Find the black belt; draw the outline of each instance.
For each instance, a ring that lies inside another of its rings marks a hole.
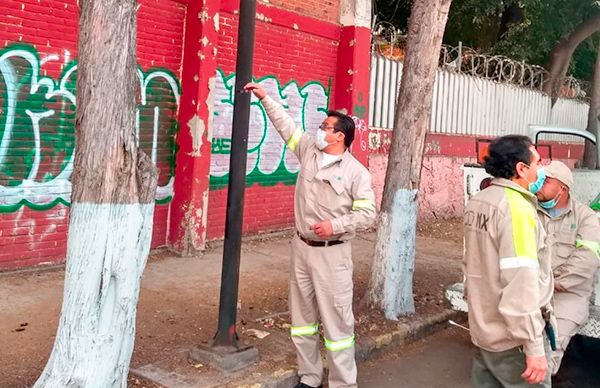
[[[309,240],[305,238],[298,232],[298,235],[301,240],[308,245],[314,247],[325,247],[337,245],[344,243],[345,242],[340,240],[324,241],[319,241]]]

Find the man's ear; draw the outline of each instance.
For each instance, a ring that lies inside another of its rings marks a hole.
[[[525,171],[528,167],[522,162],[518,162],[515,167],[516,177],[517,178],[521,178],[526,179],[527,177],[526,171]]]

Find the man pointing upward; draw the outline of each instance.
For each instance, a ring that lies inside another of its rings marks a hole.
[[[259,84],[249,83],[244,90],[253,92],[260,101],[269,118],[289,149],[298,157],[301,167],[295,189],[295,224],[297,233],[292,242],[292,249],[289,300],[292,324],[291,334],[297,353],[300,382],[295,388],[322,387],[323,367],[319,344],[319,322],[323,325],[325,347],[327,348],[329,371],[329,388],[356,387],[357,372],[354,354],[354,318],[352,310],[353,286],[352,274],[351,241],[357,230],[369,227],[375,219],[375,197],[371,185],[371,177],[368,171],[348,150],[354,139],[355,124],[351,117],[331,110],[313,138],[294,122],[281,105],[272,100]]]

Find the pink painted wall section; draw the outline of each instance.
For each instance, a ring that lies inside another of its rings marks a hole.
[[[440,218],[444,219],[462,216],[464,209],[463,174],[461,167],[465,164],[477,163],[476,144],[480,138],[468,136],[428,134],[426,138],[425,151],[419,193],[419,219]],[[369,157],[369,169],[372,175],[373,183],[378,205],[380,207],[385,181],[389,148],[390,131],[372,130],[370,136],[371,153]],[[583,145],[577,144],[545,143],[552,147],[552,159],[561,160],[573,167],[583,154]],[[542,157],[546,159],[549,155],[547,147],[539,147]]]
[[[473,163],[476,159],[465,157],[425,156],[421,176],[421,184],[418,195],[419,211],[419,219],[441,218],[446,219],[460,216],[464,210],[463,193],[463,172],[461,168],[465,163]],[[384,187],[387,164],[387,155],[379,154],[371,154],[369,158],[369,169],[372,175],[373,185],[377,200],[378,208],[380,207]]]
[[[422,218],[439,218],[446,219],[462,215],[464,208],[463,177],[463,171],[461,168],[464,164],[475,162],[474,158],[456,157],[447,157],[425,156],[423,163],[423,167],[421,173],[421,183],[419,193],[419,216]]]

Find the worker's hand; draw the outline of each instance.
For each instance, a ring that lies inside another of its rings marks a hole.
[[[265,90],[259,85],[255,83],[249,83],[244,86],[244,91],[251,92],[259,99],[261,99],[261,100],[267,96],[267,94]]]
[[[528,356],[526,358],[526,369],[522,376],[525,381],[530,384],[537,384],[544,381],[545,377],[548,372],[548,364],[546,356],[540,356],[536,357]]]
[[[333,234],[333,229],[332,224],[330,220],[326,220],[324,221],[319,223],[312,226],[311,228],[319,238],[325,239],[332,236]]]

